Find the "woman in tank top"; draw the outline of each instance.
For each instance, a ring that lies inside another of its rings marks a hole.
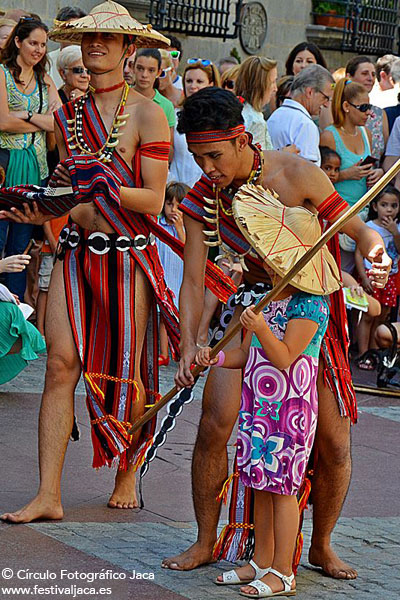
[[[46,134],[54,132],[53,111],[61,105],[56,87],[50,77],[46,73],[47,55],[47,26],[40,21],[31,17],[22,17],[11,33],[0,55],[0,147],[8,151],[6,155],[7,164],[2,160],[5,171],[5,185],[10,186],[22,184],[43,184],[48,175],[47,161]],[[5,247],[6,255],[22,254],[27,246],[32,235],[33,226],[2,221],[0,225],[0,252]],[[22,300],[25,291],[26,273],[7,274],[6,286]]]
[[[362,165],[363,161],[371,154],[371,132],[365,127],[372,111],[366,88],[359,83],[343,78],[336,85],[332,101],[333,125],[328,126],[321,135],[321,145],[330,147],[338,153],[341,159],[341,166],[338,182],[334,185],[339,194],[352,206],[366,193],[368,188],[375,184],[383,174],[383,170],[372,164]],[[354,257],[355,244],[342,234],[340,238],[342,252],[343,270],[350,272],[355,268]],[[369,209],[365,208],[365,218]],[[359,215],[363,219],[363,212]]]

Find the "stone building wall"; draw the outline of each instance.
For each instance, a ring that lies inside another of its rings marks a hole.
[[[311,0],[257,0],[262,3],[267,12],[268,20],[268,33],[260,54],[276,59],[278,63],[279,72],[283,74],[285,60],[290,50],[298,43],[307,39],[307,27],[311,22]],[[190,57],[202,57],[214,60],[229,55],[232,49],[236,50],[242,59],[248,56],[241,46],[239,39],[228,39],[224,41],[212,38],[179,35],[178,37],[182,40],[184,52],[184,60]],[[12,8],[22,8],[28,11],[33,10],[50,26],[59,8],[66,5],[78,5],[85,10],[88,11],[102,0],[0,0],[0,4],[3,9]],[[127,0],[122,2],[140,22],[147,22],[148,0]],[[352,55],[348,53],[342,54],[338,51],[324,51],[329,67],[333,69],[346,63]],[[52,49],[56,46],[50,41],[48,49]]]

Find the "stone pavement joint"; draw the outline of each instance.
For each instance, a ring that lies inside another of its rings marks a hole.
[[[107,561],[122,569],[155,573],[155,584],[174,592],[183,594],[189,599],[194,600],[234,598],[236,587],[221,588],[214,585],[213,581],[221,571],[232,568],[231,564],[224,561],[188,572],[179,572],[161,568],[161,559],[176,554],[196,540],[196,523],[191,523],[181,527],[158,523],[91,523],[59,522],[30,524],[33,529],[84,552]],[[311,535],[311,519],[305,520],[303,529],[305,542],[303,556],[297,577],[298,595],[311,600],[323,599],[344,598],[348,600],[360,600],[368,597],[374,600],[392,600],[400,598],[400,579],[399,570],[392,567],[400,564],[400,543],[395,539],[400,528],[400,517],[386,519],[357,517],[353,518],[341,518],[334,534],[334,542],[340,541],[341,558],[350,562],[360,573],[356,581],[343,581],[330,579],[308,564],[306,559]]]

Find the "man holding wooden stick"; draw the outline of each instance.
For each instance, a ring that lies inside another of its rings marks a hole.
[[[235,223],[232,212],[232,199],[238,188],[245,183],[256,183],[275,192],[286,206],[303,206],[319,214],[321,220],[335,222],[349,207],[335,191],[330,181],[319,168],[295,156],[278,152],[267,152],[264,160],[260,150],[251,144],[244,129],[241,104],[231,93],[216,89],[205,89],[185,101],[179,120],[178,130],[186,135],[189,148],[205,174],[182,203],[187,234],[184,277],[180,297],[181,337],[181,359],[176,378],[178,387],[193,385],[193,378],[190,368],[197,350],[196,339],[203,305],[204,271],[208,245],[218,246],[222,257],[230,261],[239,260],[244,266],[244,286],[231,302],[229,308],[235,311],[230,326],[237,321],[243,306],[253,303],[268,289],[268,277],[258,256],[254,254]],[[315,447],[318,459],[313,480],[313,534],[309,557],[311,564],[321,567],[331,577],[354,580],[356,571],[340,559],[331,546],[330,539],[348,490],[351,474],[350,423],[356,423],[357,411],[347,354],[348,344],[345,309],[340,291],[331,297],[331,319],[321,350],[318,385],[319,395],[319,419]],[[193,457],[193,498],[199,529],[197,542],[182,554],[163,561],[163,567],[178,570],[189,570],[212,560],[220,507],[217,497],[226,479],[228,470],[226,447],[237,417],[240,400],[241,372],[213,369],[208,377],[203,396],[203,410]],[[214,556],[231,560],[250,556],[246,551],[252,540],[252,517],[248,494],[238,488],[238,481],[234,479],[229,523],[215,547]],[[384,287],[390,265],[381,237],[354,216],[342,230],[358,243],[362,254],[372,262],[370,276],[376,287]],[[254,577],[254,568],[247,564],[235,571],[241,581]],[[337,239],[333,239],[328,246],[341,266]],[[222,320],[228,321],[229,313],[223,313]],[[244,502],[235,503],[239,496]]]

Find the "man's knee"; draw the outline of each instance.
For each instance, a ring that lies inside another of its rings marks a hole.
[[[342,466],[348,464],[351,458],[351,444],[349,423],[349,419],[341,417],[340,425],[331,429],[317,430],[316,442],[316,446],[318,453],[318,459],[321,459],[325,463],[338,466]]]
[[[66,356],[59,353],[50,351],[48,355],[46,370],[46,384],[50,383],[54,385],[62,385],[68,383],[76,385],[79,379],[81,371],[79,360],[77,356]]]
[[[205,410],[202,415],[200,421],[197,440],[197,444],[199,444],[203,447],[208,447],[212,446],[216,450],[226,447],[229,440],[236,420],[234,416],[224,415],[219,414],[217,411]]]

